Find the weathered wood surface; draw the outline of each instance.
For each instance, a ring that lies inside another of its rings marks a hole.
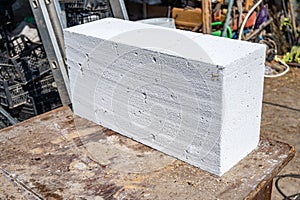
[[[205,34],[211,34],[212,30],[212,29],[211,25],[212,21],[211,17],[212,15],[211,0],[202,0],[202,17],[203,25],[202,32]]]
[[[19,199],[23,197],[29,199],[107,199],[234,199],[253,199],[260,190],[265,188],[272,179],[292,158],[295,152],[294,148],[284,143],[262,139],[258,147],[244,159],[221,177],[217,177],[190,165],[149,148],[105,128],[73,115],[69,107],[63,107],[12,127],[6,128],[0,132],[0,199]]]

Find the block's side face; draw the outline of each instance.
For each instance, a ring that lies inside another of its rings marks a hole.
[[[114,42],[97,39],[79,34],[67,32],[66,37],[66,43],[72,95],[72,101],[75,114],[93,121],[104,126],[149,146],[201,168],[215,174],[220,174],[220,142],[222,90],[222,77],[219,66],[199,62],[126,45]],[[88,43],[94,47],[86,48],[80,48]],[[76,46],[71,42],[76,40]]]
[[[83,35],[71,33],[67,31],[64,31],[64,38],[66,50],[67,64],[69,68],[69,74],[71,95],[71,99],[73,106],[75,114],[78,110],[82,110],[87,107],[91,104],[90,99],[92,95],[89,88],[93,89],[93,86],[89,85],[88,82],[83,83],[83,68],[88,68],[87,62],[89,59],[89,55],[97,45],[99,43],[99,39],[92,38],[86,39]],[[89,79],[93,82],[97,81],[98,77],[97,75],[90,73],[86,75],[85,79]],[[94,122],[95,115],[90,112],[86,112],[84,117]],[[81,98],[81,96],[85,96],[90,98]]]
[[[221,171],[224,173],[248,154],[257,146],[260,134],[260,126],[262,101],[264,73],[265,51],[265,47],[261,45],[261,48],[252,52],[251,54],[245,55],[245,57],[236,61],[231,64],[230,70],[224,70],[223,93],[223,122],[221,138]]]

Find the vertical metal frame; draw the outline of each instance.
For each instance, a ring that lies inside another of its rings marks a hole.
[[[36,22],[45,51],[49,62],[51,67],[52,73],[56,83],[61,100],[63,105],[67,105],[71,103],[70,98],[70,86],[68,74],[66,65],[64,60],[65,56],[63,33],[61,25],[57,14],[54,2],[51,0],[29,0],[32,11]]]
[[[113,16],[116,18],[127,20],[129,20],[128,14],[126,8],[125,4],[123,0],[109,0],[110,5],[112,10]]]

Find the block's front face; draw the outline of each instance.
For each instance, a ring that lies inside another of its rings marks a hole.
[[[216,174],[219,174],[220,160],[220,140],[222,89],[222,74],[218,66],[195,61],[117,43],[84,36],[80,34],[65,32],[68,62],[70,69],[70,76],[73,106],[75,114],[84,117],[154,148]]]

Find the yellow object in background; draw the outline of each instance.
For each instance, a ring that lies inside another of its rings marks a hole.
[[[288,63],[291,62],[296,62],[300,64],[300,46],[293,46],[290,52],[289,52],[283,57],[283,61]]]

